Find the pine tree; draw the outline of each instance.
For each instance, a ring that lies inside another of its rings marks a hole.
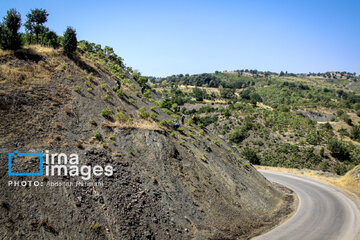
[[[77,45],[77,43],[76,30],[71,27],[67,27],[67,29],[65,33],[64,32],[63,45],[64,51],[66,54],[70,54],[76,51]]]
[[[21,40],[21,36],[18,32],[21,26],[21,16],[19,12],[15,9],[11,9],[7,11],[7,15],[4,19],[2,23],[0,23],[0,46],[2,49],[15,50],[20,48],[22,44]]]

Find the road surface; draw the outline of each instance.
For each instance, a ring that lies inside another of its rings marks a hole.
[[[297,211],[289,220],[265,234],[252,239],[255,240],[316,240],[339,240],[337,239],[348,240],[359,239],[360,229],[360,213],[359,208],[356,203],[340,191],[330,186],[323,184],[311,179],[304,177],[290,174],[265,171],[260,171],[268,180],[282,184],[295,191],[299,199],[299,205]]]

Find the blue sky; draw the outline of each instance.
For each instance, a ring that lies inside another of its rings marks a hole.
[[[327,0],[277,1],[262,0],[234,1],[140,1],[136,0],[130,1],[30,1],[2,0],[0,4],[0,16],[3,17],[9,8],[15,8],[21,13],[24,23],[30,8],[45,8],[50,15],[46,26],[62,35],[68,25],[77,29],[78,38],[113,47],[116,53],[125,59],[127,65],[139,70],[143,75],[164,76],[183,73],[198,73],[242,69],[253,69],[274,71],[305,72],[345,71],[360,73],[360,0],[337,1]]]

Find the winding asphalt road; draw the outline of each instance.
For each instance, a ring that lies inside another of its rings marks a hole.
[[[360,211],[356,203],[340,191],[332,187],[308,178],[291,174],[270,172],[268,171],[260,171],[268,180],[276,182],[286,186],[294,191],[297,195],[299,199],[299,205],[297,211],[289,220],[265,234],[252,239],[254,240],[336,240],[347,240],[360,239]]]

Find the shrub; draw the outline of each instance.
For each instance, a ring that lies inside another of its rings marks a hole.
[[[352,135],[350,135],[352,139],[359,141],[360,141],[360,126],[358,125],[354,126],[353,126],[350,133]]]
[[[90,73],[87,77],[87,78],[89,81],[93,81],[94,79],[94,77],[92,73]]]
[[[151,112],[150,114],[150,118],[153,118],[151,119],[156,120],[158,116],[155,112]]]
[[[77,40],[76,33],[75,29],[71,28],[72,27],[67,27],[67,29],[64,34],[63,41],[63,48],[65,53],[67,54],[71,54],[76,51],[77,45]]]
[[[109,109],[105,109],[101,110],[101,115],[106,118],[108,118],[110,116],[111,112]]]
[[[92,88],[87,88],[87,91],[90,92],[94,89]]]
[[[230,141],[234,142],[235,143],[240,143],[248,137],[249,135],[245,127],[239,127],[237,128],[231,132],[230,131],[229,137]]]
[[[342,117],[342,118],[346,124],[347,123],[348,125],[352,125],[352,120],[347,114],[343,114]]]
[[[338,110],[336,114],[338,117],[342,116],[345,112],[344,111],[340,109],[341,110]]]
[[[128,121],[128,117],[125,113],[121,112],[117,112],[115,115],[115,120],[119,122],[126,122]]]
[[[321,147],[320,152],[320,156],[323,157],[325,156],[325,151],[324,147]]]
[[[105,101],[109,99],[110,97],[110,95],[106,94],[107,95],[103,96],[103,100],[105,100]]]
[[[121,98],[125,95],[123,91],[120,89],[119,88],[116,92],[117,96]]]
[[[214,144],[219,145],[220,144],[220,140],[216,139],[214,142]]]
[[[310,133],[306,135],[306,140],[309,144],[314,145],[318,145],[320,143],[321,139],[321,138],[317,132],[315,131],[314,131],[310,132]]]
[[[106,84],[102,84],[99,86],[103,89],[106,89],[108,85]]]
[[[150,115],[146,112],[146,108],[143,106],[144,107],[140,107],[140,109],[138,111],[138,116],[144,119],[148,118],[149,116]]]
[[[73,86],[73,90],[76,92],[80,92],[81,87],[79,86],[75,86],[74,88]]]
[[[176,129],[178,130],[176,131],[180,131],[178,132],[182,133],[184,132],[184,128],[180,127]]]
[[[102,136],[101,133],[97,131],[97,132],[94,133],[94,137],[99,140],[103,137]]]
[[[162,107],[163,112],[171,116],[172,114],[172,113],[169,109],[163,108]]]
[[[250,163],[258,165],[259,163],[260,165],[260,157],[258,156],[256,151],[248,147],[246,147],[242,150],[241,154],[249,161],[250,161]]]
[[[330,151],[332,156],[340,160],[344,161],[349,159],[350,155],[349,149],[346,147],[345,143],[341,141],[334,138],[333,138],[329,140],[327,146]]]
[[[151,92],[150,89],[146,89],[144,92],[143,96],[147,99],[151,98],[150,97]]]
[[[169,127],[168,121],[165,119],[161,119],[159,123],[160,126]]]

